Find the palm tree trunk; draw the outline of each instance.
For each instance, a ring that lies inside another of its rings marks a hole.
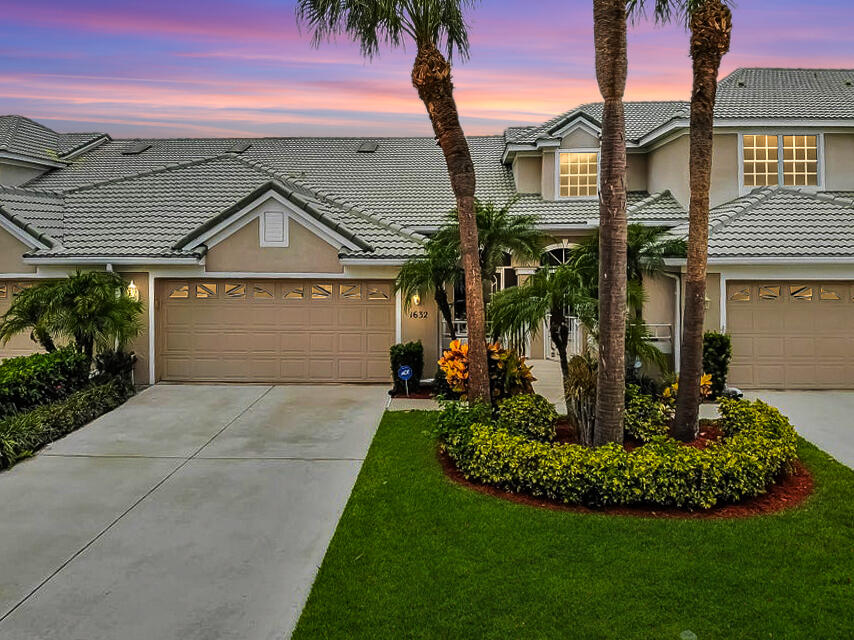
[[[31,339],[39,344],[49,353],[56,351],[56,346],[51,336],[47,330],[42,327],[38,326],[33,329],[31,335]]]
[[[412,73],[412,82],[425,105],[436,137],[445,157],[451,184],[456,200],[459,224],[461,257],[465,283],[469,350],[468,355],[469,384],[468,399],[491,404],[487,359],[484,302],[478,248],[478,239],[474,205],[475,173],[470,151],[460,123],[454,98],[450,63],[432,43],[419,43]]]
[[[566,317],[562,309],[556,308],[552,308],[550,314],[549,326],[551,339],[554,343],[558,351],[564,387],[569,374],[567,352],[569,330]]]
[[[673,436],[684,441],[691,441],[697,435],[702,369],[702,353],[705,310],[709,215],[709,198],[713,145],[714,110],[719,69],[722,57],[729,49],[732,19],[730,10],[719,0],[711,0],[701,6],[691,17],[691,55],[693,63],[693,83],[690,124],[690,180],[689,231],[687,253],[685,304],[680,364],[680,382],[678,391],[676,412],[671,431]]]
[[[456,340],[457,337],[451,309],[446,291],[443,284],[434,288],[434,298],[445,322],[450,336],[452,340]]]
[[[627,241],[625,120],[622,100],[627,77],[626,22],[626,0],[593,0],[597,80],[604,102],[600,154],[599,310],[599,355],[594,446],[622,441],[625,385],[625,349]]]

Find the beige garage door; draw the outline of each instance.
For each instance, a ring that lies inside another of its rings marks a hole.
[[[729,380],[730,384],[743,388],[793,389],[854,389],[854,282],[781,281],[727,282],[727,330],[732,335],[733,351]]]
[[[390,282],[334,280],[181,280],[158,281],[158,378],[173,381],[310,382],[385,382],[389,380],[388,350],[395,337],[395,307]]]
[[[30,340],[29,332],[25,332],[13,337],[7,344],[0,344],[0,359],[30,354],[41,350],[36,343]],[[33,286],[34,282],[14,281],[8,281],[0,280],[0,317],[7,312],[15,295],[24,288]]]

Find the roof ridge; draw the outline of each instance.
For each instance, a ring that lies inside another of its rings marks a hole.
[[[52,249],[62,247],[61,243],[38,227],[34,225],[18,214],[14,214],[8,211],[0,203],[0,213],[15,226],[34,239],[45,244]]]
[[[653,204],[664,197],[666,195],[670,195],[670,190],[663,190],[648,195],[632,205],[627,205],[627,213],[634,213],[639,211],[644,208]]]
[[[428,239],[420,233],[392,221],[374,212],[366,210],[344,199],[316,187],[303,178],[289,176],[285,177],[258,159],[251,159],[237,156],[240,161],[264,171],[274,178],[305,188],[317,196],[319,202],[332,204],[346,211],[350,211],[374,223],[393,231],[399,235],[409,238],[423,244]]]
[[[712,221],[710,216],[709,234],[729,224],[746,213],[754,209],[771,196],[782,190],[780,187],[771,187],[768,186],[755,189],[748,194],[731,202],[743,201],[728,215],[721,215]]]
[[[54,190],[28,187],[24,185],[10,185],[0,184],[0,192],[24,195],[30,194],[39,195],[43,195],[61,198],[63,197],[63,192],[59,190]]]
[[[64,194],[78,192],[93,189],[112,184],[130,181],[139,178],[197,165],[217,160],[225,159],[233,156],[232,154],[225,153],[203,158],[199,158],[189,161],[173,163],[156,167],[145,171],[128,175],[115,177],[105,180],[93,182],[63,190]]]
[[[811,192],[800,189],[795,190],[803,195],[804,195],[820,201],[833,203],[846,208],[854,208],[854,198],[848,198],[832,195],[826,192]]]

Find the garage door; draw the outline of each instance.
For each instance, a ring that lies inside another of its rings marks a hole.
[[[159,379],[171,381],[314,382],[386,382],[389,378],[388,350],[395,337],[395,308],[391,282],[314,280],[191,280],[158,280],[158,371]]]
[[[30,340],[28,331],[12,337],[7,344],[0,344],[0,359],[30,354],[40,350],[37,344]],[[15,295],[24,288],[33,286],[34,282],[8,281],[0,280],[0,317],[7,312]]]
[[[781,281],[727,282],[727,330],[732,335],[733,351],[729,380],[732,385],[743,388],[794,389],[854,389],[854,282]]]

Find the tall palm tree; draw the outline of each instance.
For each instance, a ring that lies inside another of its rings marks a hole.
[[[409,260],[401,267],[394,284],[395,292],[400,292],[404,302],[404,308],[407,312],[411,308],[413,295],[422,297],[432,295],[442,316],[452,341],[457,338],[453,315],[447,293],[447,288],[457,283],[462,277],[459,261],[458,247],[441,242],[433,238],[426,243],[424,255]]]
[[[612,442],[622,442],[625,387],[626,275],[626,158],[625,117],[623,103],[627,73],[627,43],[626,0],[593,0],[595,59],[597,81],[604,101],[600,149],[600,178],[599,209],[600,213],[599,310],[600,333],[596,411],[596,426],[593,439],[596,446]]]
[[[473,160],[460,122],[454,97],[451,75],[451,60],[455,53],[465,59],[469,50],[468,30],[462,9],[476,5],[476,0],[297,0],[297,19],[313,30],[315,43],[343,32],[359,43],[364,56],[371,57],[377,53],[381,39],[393,46],[400,46],[409,38],[416,45],[416,55],[411,75],[412,83],[425,106],[438,142],[443,152],[457,207],[462,264],[465,282],[469,343],[469,398],[488,404],[491,402],[487,362],[485,316],[474,205],[475,189],[475,174]]]
[[[54,339],[46,325],[46,310],[52,298],[54,283],[44,283],[24,289],[18,293],[9,309],[2,317],[0,324],[0,342],[6,344],[13,336],[30,330],[30,339],[37,343],[47,352],[52,352],[56,350]]]
[[[536,216],[524,214],[515,215],[510,212],[517,199],[512,199],[500,208],[492,202],[475,201],[476,222],[479,246],[479,257],[485,301],[489,299],[492,286],[492,278],[508,253],[524,260],[538,260],[549,241],[549,236],[538,229]],[[450,213],[451,224],[441,228],[434,237],[439,242],[449,246],[459,247],[459,235],[456,231],[457,211]]]
[[[691,99],[689,160],[690,173],[689,229],[686,267],[685,302],[680,364],[680,382],[675,416],[671,430],[673,436],[687,442],[697,436],[702,368],[703,327],[705,311],[711,173],[713,144],[714,111],[720,62],[731,46],[732,16],[726,0],[655,0],[655,16],[658,21],[665,22],[676,16],[683,18],[690,30],[690,51],[693,69],[693,83]],[[643,10],[644,0],[629,0],[629,8],[635,12]]]

